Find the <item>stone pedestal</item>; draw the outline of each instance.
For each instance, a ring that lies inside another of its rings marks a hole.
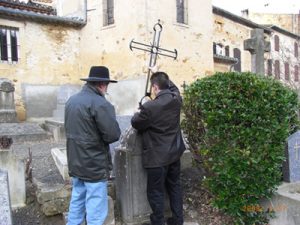
[[[151,210],[147,200],[146,190],[147,178],[145,170],[142,166],[141,155],[142,148],[141,137],[138,136],[136,131],[131,127],[123,137],[121,141],[121,145],[116,148],[115,157],[115,174],[116,192],[117,204],[119,205],[122,222],[127,225],[136,225],[140,224],[145,221],[149,220],[149,215],[151,212]]]
[[[17,116],[15,108],[14,99],[14,87],[13,83],[9,80],[5,78],[0,78],[0,123],[12,123],[17,122]]]

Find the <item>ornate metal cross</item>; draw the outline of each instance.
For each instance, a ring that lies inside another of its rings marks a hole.
[[[150,67],[152,67],[156,65],[157,56],[159,55],[173,58],[175,60],[177,57],[177,51],[175,48],[174,51],[173,51],[161,48],[159,45],[161,32],[162,30],[162,25],[160,24],[160,20],[157,21],[159,22],[155,24],[153,28],[154,31],[153,42],[149,44],[146,44],[134,41],[134,39],[131,41],[129,46],[131,50],[136,49],[148,52],[150,52],[150,56],[148,72],[147,77],[145,92],[145,96],[142,99],[147,96],[150,97],[151,93],[151,87],[149,87],[149,82],[151,71]]]

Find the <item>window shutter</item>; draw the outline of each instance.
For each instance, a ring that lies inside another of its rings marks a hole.
[[[177,22],[180,23],[184,23],[184,0],[176,0],[177,12]]]
[[[108,25],[113,24],[114,24],[114,0],[107,0],[107,15]]]
[[[225,49],[225,56],[229,57],[230,55],[229,46],[226,46]]]
[[[295,66],[294,75],[294,79],[295,81],[299,81],[299,68],[296,64]]]
[[[283,64],[285,65],[285,80],[290,80],[290,73],[289,64],[287,63]]]
[[[280,64],[279,60],[276,60],[275,63],[275,77],[276,79],[280,79]]]
[[[6,61],[8,60],[8,56],[7,43],[7,30],[3,29],[1,29],[0,34],[1,50],[1,60]]]
[[[279,51],[279,39],[278,35],[275,35],[274,39],[275,45],[275,51]]]
[[[272,59],[268,59],[267,62],[267,75],[272,76]]]
[[[241,72],[241,53],[240,49],[236,48],[235,47],[233,51],[234,55],[235,56],[233,57],[238,59],[238,63],[234,65],[234,70],[238,72]]]
[[[16,32],[15,30],[11,30],[10,32],[11,42],[11,53],[12,61],[18,61],[18,53],[17,38]]]

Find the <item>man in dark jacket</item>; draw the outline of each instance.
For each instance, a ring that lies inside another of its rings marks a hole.
[[[131,121],[133,127],[142,133],[143,142],[142,163],[147,172],[147,196],[152,212],[150,219],[152,225],[161,225],[165,224],[164,215],[164,200],[165,186],[170,200],[170,205],[172,212],[172,218],[167,219],[167,223],[171,225],[183,225],[183,214],[182,197],[180,181],[180,158],[185,148],[181,135],[180,124],[180,113],[182,102],[178,89],[169,79],[168,75],[163,72],[156,72],[150,78],[152,89],[156,97],[153,101],[149,101],[142,105],[139,113],[135,114]]]
[[[89,77],[80,80],[87,81],[80,92],[70,97],[66,104],[65,111],[65,129],[67,141],[67,154],[69,174],[72,178],[73,187],[68,217],[68,225],[77,225],[81,224],[86,216],[87,224],[92,225],[99,225],[103,224],[108,212],[107,184],[107,180],[109,176],[109,170],[112,169],[112,164],[109,149],[109,144],[118,140],[120,136],[120,129],[117,122],[114,107],[104,98],[109,82],[118,82],[109,79],[109,70],[105,67],[101,66],[91,67]]]

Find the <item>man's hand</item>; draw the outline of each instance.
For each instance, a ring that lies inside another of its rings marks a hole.
[[[159,71],[160,67],[160,65],[155,65],[152,67],[148,66],[150,67],[148,67],[152,73],[155,73]]]

